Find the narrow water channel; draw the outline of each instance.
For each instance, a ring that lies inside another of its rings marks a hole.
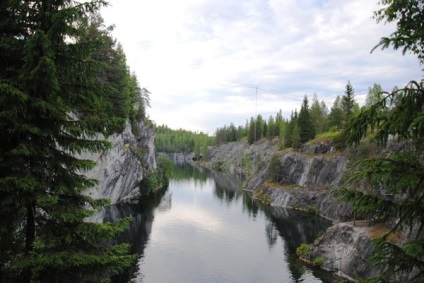
[[[112,280],[116,282],[142,282],[146,283],[169,282],[269,282],[333,282],[327,274],[304,266],[296,259],[295,252],[297,246],[304,242],[309,243],[320,233],[326,229],[330,223],[322,218],[282,208],[272,208],[260,206],[241,190],[241,180],[235,176],[226,176],[204,171],[189,165],[175,167],[175,173],[167,189],[160,195],[136,204],[122,204],[113,206],[104,213],[104,221],[113,221],[124,216],[132,216],[136,219],[132,224],[130,230],[120,236],[119,241],[131,242],[134,251],[140,254],[137,263],[124,274]]]

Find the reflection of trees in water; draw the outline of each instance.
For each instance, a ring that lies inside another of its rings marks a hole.
[[[188,178],[192,178],[195,180],[206,181],[209,177],[209,175],[204,169],[191,165],[187,163],[182,163],[174,166],[174,170],[171,179],[176,180],[187,180]]]
[[[271,222],[268,222],[265,229],[267,238],[267,241],[270,248],[273,248],[276,243],[277,243],[278,237],[278,231],[275,226],[274,223],[270,221]]]
[[[154,217],[154,209],[158,207],[164,210],[168,210],[171,208],[172,198],[172,194],[165,189],[159,193],[150,197],[141,199],[138,203],[133,204],[127,203],[123,203],[112,205],[106,208],[103,213],[104,217],[103,222],[113,222],[121,218],[127,217],[131,217],[135,220],[130,225],[129,229],[119,234],[113,243],[127,243],[131,244],[131,253],[136,253],[142,257],[151,232],[152,225]],[[132,267],[121,274],[112,278],[112,282],[129,282],[132,274],[135,274],[138,270],[138,265],[136,262]]]
[[[248,215],[254,219],[257,217],[259,211],[259,207],[253,199],[247,194],[249,193],[243,193],[243,209],[242,207],[243,212],[247,212]]]
[[[163,195],[163,196],[158,206],[157,205],[157,210],[162,212],[169,211],[172,207],[172,193],[168,191]]]
[[[302,282],[302,277],[305,271],[303,265],[299,262],[295,253],[298,246],[303,243],[309,243],[313,242],[317,235],[329,227],[331,222],[321,217],[302,212],[284,208],[271,207],[271,208],[264,208],[265,213],[271,221],[272,225],[268,224],[266,228],[267,235],[270,248],[274,246],[275,233],[277,233],[283,240],[285,244],[285,253],[289,269],[295,282]],[[327,274],[318,271],[314,271],[314,275],[319,278],[327,276]]]

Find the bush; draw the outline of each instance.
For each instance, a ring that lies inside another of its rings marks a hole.
[[[274,154],[271,159],[270,162],[268,169],[268,178],[273,182],[274,182],[278,183],[280,180],[280,176],[282,169],[281,161],[280,160],[278,156],[279,155]]]
[[[316,257],[313,262],[313,265],[319,267],[320,267],[325,263],[326,259],[322,257]]]
[[[309,244],[303,243],[298,247],[297,246],[296,253],[300,258],[310,259],[310,246],[308,245]]]

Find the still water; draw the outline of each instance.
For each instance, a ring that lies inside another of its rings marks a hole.
[[[118,240],[132,243],[134,252],[140,253],[137,263],[124,274],[112,280],[116,282],[143,282],[147,283],[168,282],[322,282],[333,282],[326,274],[306,267],[299,263],[295,255],[296,247],[304,242],[311,243],[316,235],[326,229],[330,223],[321,218],[287,209],[263,207],[254,202],[241,188],[241,180],[235,176],[226,176],[208,172],[188,165],[176,166],[174,176],[171,180],[168,188],[160,195],[136,204],[123,204],[111,207],[104,215],[106,221],[113,221],[119,217],[131,216],[135,218],[129,231],[121,235]]]

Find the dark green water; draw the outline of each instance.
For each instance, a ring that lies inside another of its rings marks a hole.
[[[105,212],[105,221],[112,221],[123,216],[133,216],[135,220],[128,232],[122,234],[118,240],[133,243],[133,251],[140,254],[137,263],[122,276],[114,278],[114,282],[143,282],[147,283],[166,282],[320,282],[333,282],[328,274],[308,268],[298,262],[295,255],[296,247],[304,242],[311,243],[316,235],[327,228],[330,223],[322,218],[287,209],[263,207],[259,205],[240,189],[240,178],[209,173],[187,165],[175,167],[175,175],[168,188],[160,195],[136,204],[115,205]]]

